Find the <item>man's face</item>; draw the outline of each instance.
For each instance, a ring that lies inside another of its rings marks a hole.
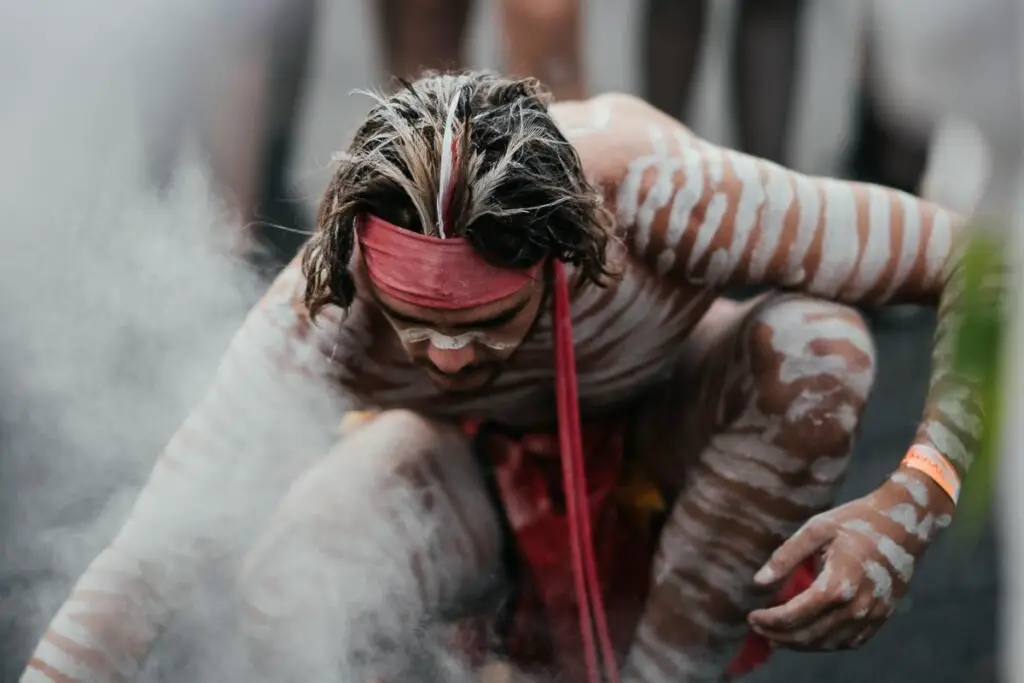
[[[469,391],[483,387],[500,374],[507,360],[523,342],[537,317],[544,295],[543,281],[537,280],[530,282],[518,291],[500,300],[478,307],[456,310],[440,310],[421,307],[397,300],[371,286],[374,299],[395,330],[403,346],[413,361],[425,369],[436,386],[443,391]]]

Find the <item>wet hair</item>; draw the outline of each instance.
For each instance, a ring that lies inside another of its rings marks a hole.
[[[438,235],[437,196],[441,172],[442,137],[453,98],[458,98],[453,131],[461,137],[459,158],[454,189],[445,225],[446,236],[464,236],[491,265],[514,269],[527,269],[550,256],[576,266],[577,284],[587,281],[600,285],[611,272],[606,260],[614,220],[599,191],[585,179],[579,155],[559,129],[548,110],[550,97],[534,79],[507,79],[491,72],[476,71],[457,74],[429,74],[390,95],[369,94],[376,101],[346,152],[338,156],[338,166],[318,208],[317,229],[301,256],[306,283],[305,303],[312,315],[329,303],[346,309],[355,298],[355,284],[349,268],[359,216],[371,213],[403,228],[430,235]]]

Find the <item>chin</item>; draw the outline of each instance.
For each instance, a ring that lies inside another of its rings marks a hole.
[[[437,388],[445,392],[457,393],[474,391],[483,388],[492,382],[498,374],[492,371],[481,371],[467,376],[459,377],[454,377],[440,373],[430,372],[430,377]]]

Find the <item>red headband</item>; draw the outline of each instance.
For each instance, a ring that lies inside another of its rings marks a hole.
[[[422,307],[449,310],[472,308],[500,300],[518,291],[537,276],[541,263],[524,270],[500,268],[487,263],[465,238],[442,238],[431,237],[398,227],[376,216],[365,215],[358,226],[359,242],[370,278],[380,290],[399,300]]]

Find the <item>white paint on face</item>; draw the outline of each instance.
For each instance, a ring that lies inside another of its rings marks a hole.
[[[473,330],[454,336],[446,335],[430,328],[410,328],[397,331],[403,343],[411,344],[429,341],[431,345],[440,350],[448,351],[459,350],[475,343],[500,351],[510,349],[514,344],[493,339],[484,332]]]

